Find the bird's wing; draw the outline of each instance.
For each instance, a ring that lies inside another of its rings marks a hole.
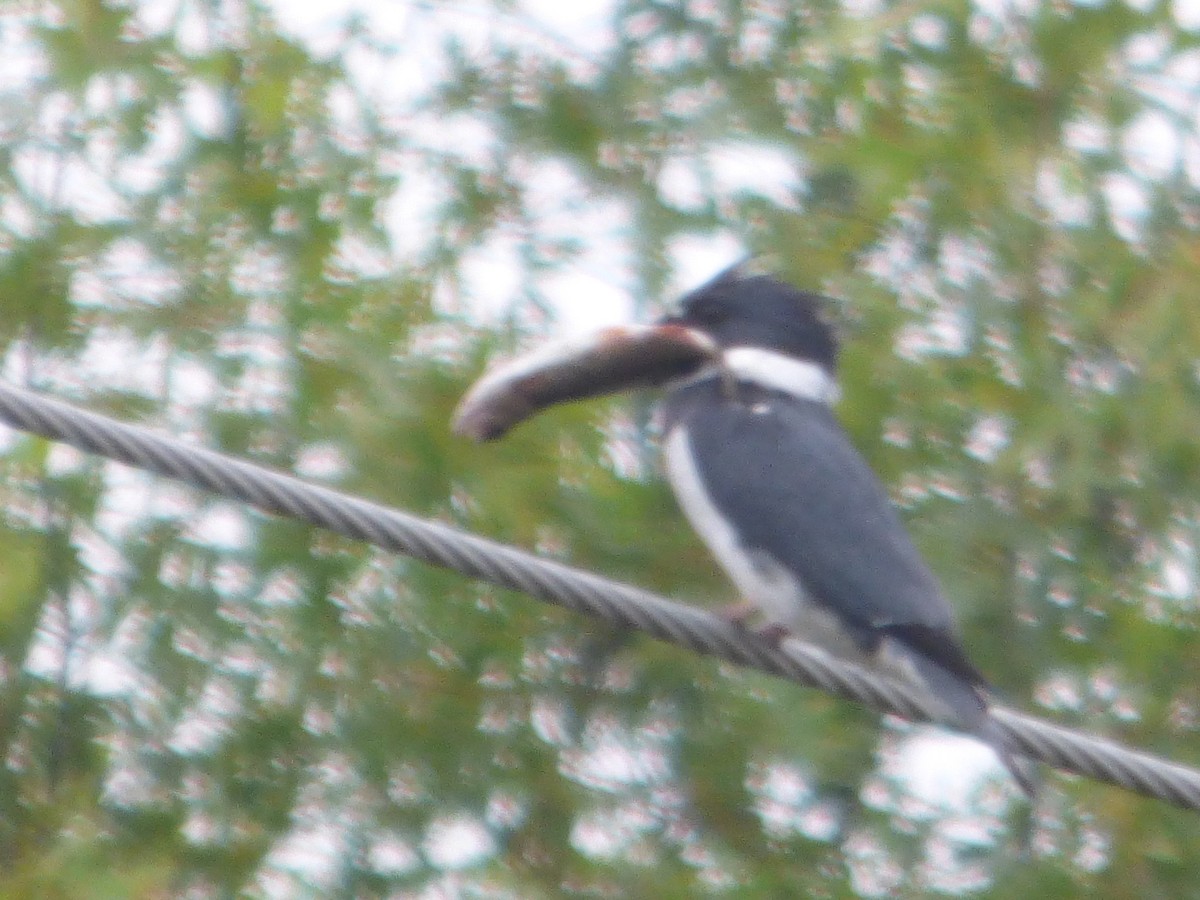
[[[855,633],[873,643],[887,635],[974,685],[985,681],[966,657],[956,636],[952,613],[933,576],[910,540],[883,487],[825,404],[774,397],[752,404],[729,401],[690,404],[685,419],[697,470],[721,515],[736,522],[747,548],[765,552],[797,577],[812,601],[834,613]]]

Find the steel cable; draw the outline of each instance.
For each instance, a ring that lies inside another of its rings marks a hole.
[[[128,425],[0,382],[0,420],[18,429],[200,488],[273,514],[285,516],[510,589],[619,625],[638,629],[662,640],[810,686],[883,712],[918,721],[933,720],[936,707],[913,686],[884,677],[792,637],[777,647],[716,615],[449,527],[176,440],[141,427]],[[1200,771],[1005,708],[994,708],[995,718],[1023,754],[1052,766],[1130,789],[1183,807],[1200,810]]]

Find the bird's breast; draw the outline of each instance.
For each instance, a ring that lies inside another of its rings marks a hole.
[[[737,523],[715,503],[702,474],[700,462],[696,459],[686,423],[680,422],[670,429],[663,444],[667,475],[678,502],[688,520],[743,596],[761,608],[771,621],[793,626],[807,603],[804,588],[791,572],[763,550],[746,546],[739,535]]]

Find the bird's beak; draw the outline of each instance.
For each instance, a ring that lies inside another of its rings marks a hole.
[[[581,338],[553,343],[490,368],[467,392],[453,416],[453,431],[478,442],[500,438],[516,425],[551,405],[643,387],[655,387],[697,371],[717,357],[717,345],[706,335],[683,324],[677,317],[667,317],[652,325],[612,326]]]

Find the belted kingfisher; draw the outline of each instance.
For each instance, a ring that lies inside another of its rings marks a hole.
[[[512,365],[481,381],[460,407],[457,429],[481,439],[493,437],[544,405],[612,390],[621,382],[665,382],[668,392],[662,409],[666,474],[684,514],[752,609],[760,611],[777,638],[787,631],[918,679],[962,728],[990,744],[1027,794],[1034,786],[989,712],[986,682],[960,646],[950,605],[907,534],[882,485],[835,419],[837,340],[821,317],[820,298],[765,275],[748,275],[735,267],[682,298],[681,311],[644,330],[612,330],[591,346]],[[530,398],[527,407],[484,425],[485,411],[502,407],[499,396]]]

